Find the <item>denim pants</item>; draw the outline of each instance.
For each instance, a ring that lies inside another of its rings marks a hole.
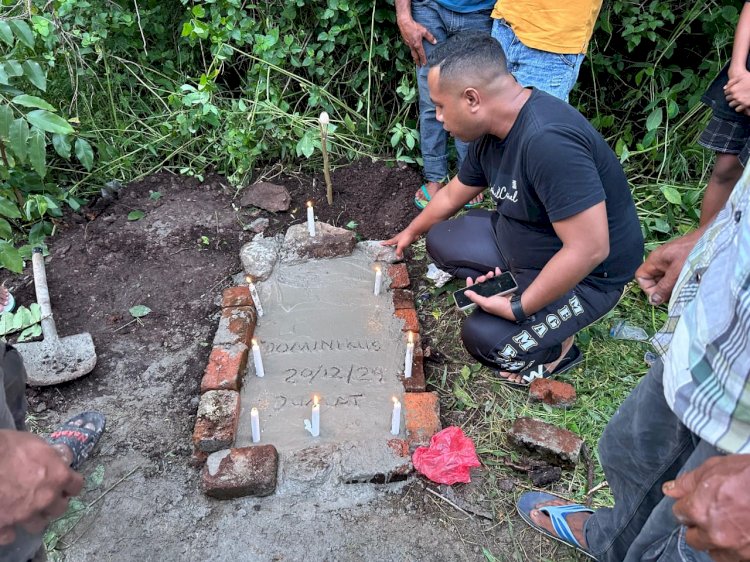
[[[425,65],[417,68],[417,78],[419,95],[420,127],[420,144],[424,165],[424,179],[429,182],[444,182],[448,179],[447,133],[436,119],[435,107],[430,98],[427,79],[429,67]],[[456,33],[468,30],[480,30],[490,34],[492,28],[491,9],[467,13],[454,12],[443,7],[434,0],[412,0],[412,18],[432,33],[438,44],[443,42]],[[468,144],[455,139],[459,167],[468,150]],[[435,46],[427,41],[423,41],[424,50],[428,57]]]
[[[637,387],[623,403],[608,424],[599,443],[600,457],[607,481],[615,499],[615,507],[598,509],[586,522],[585,533],[589,552],[601,562],[633,562],[637,561],[664,562],[707,562],[711,560],[707,553],[693,550],[685,541],[685,527],[680,525],[672,513],[673,500],[663,495],[661,488],[665,482],[696,468],[709,458],[721,454],[717,449],[699,438],[683,425],[666,403],[662,382],[663,368],[661,361],[657,361]]]
[[[0,342],[0,430],[24,431],[26,410],[27,406],[25,394],[26,384],[26,373],[20,356],[17,351],[10,346]],[[0,545],[0,562],[25,562],[32,559],[40,549],[42,542],[42,535],[30,535],[19,527],[16,527],[16,538],[13,544],[7,545]]]
[[[581,64],[586,54],[561,54],[544,51],[528,47],[521,42],[504,19],[494,20],[492,28],[492,36],[499,41],[506,56],[508,69],[523,87],[535,87],[567,102],[569,94],[576,82]]]

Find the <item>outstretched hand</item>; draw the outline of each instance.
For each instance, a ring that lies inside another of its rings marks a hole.
[[[427,64],[426,55],[423,44],[423,40],[427,40],[434,45],[437,41],[428,29],[412,19],[405,20],[397,19],[402,38],[405,44],[410,48],[412,59],[417,66],[422,66]]]
[[[66,512],[70,497],[78,495],[82,489],[83,477],[68,466],[57,451],[42,439],[30,433],[10,430],[0,430],[0,445],[3,451],[0,457],[0,524],[0,545],[11,544],[15,539],[15,526],[19,525],[28,532],[34,534],[42,532],[49,522]]]
[[[647,296],[650,304],[659,305],[669,300],[683,266],[690,252],[702,233],[701,229],[664,244],[653,251],[635,273],[635,277],[641,288]]]
[[[473,291],[466,291],[464,295],[486,312],[508,320],[515,320],[512,310],[509,297],[505,296],[496,295],[489,297],[482,296]],[[470,287],[476,284],[481,283],[502,273],[499,267],[496,267],[494,271],[491,271],[486,274],[473,279],[470,277],[466,279],[466,286]]]
[[[712,559],[718,562],[733,562],[750,559],[750,485],[750,454],[711,457],[695,470],[683,474],[673,481],[664,483],[663,490],[666,495],[676,500],[672,510],[678,521],[687,527],[686,542],[695,549],[708,552]]]
[[[402,231],[392,238],[381,242],[381,245],[386,246],[396,246],[395,252],[398,259],[403,259],[403,251],[419,237],[419,235],[412,232],[407,229]]]

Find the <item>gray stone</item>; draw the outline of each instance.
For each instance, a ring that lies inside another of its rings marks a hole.
[[[269,219],[264,217],[260,217],[251,222],[246,228],[251,231],[256,233],[260,233],[264,231],[269,225]]]
[[[578,463],[584,442],[578,435],[565,429],[552,425],[537,419],[524,417],[516,419],[508,434],[512,442],[554,465],[572,466]]]
[[[270,237],[265,237],[258,235],[250,242],[244,245],[240,251],[240,257],[245,273],[252,277],[254,281],[263,281],[270,275],[277,260],[282,241],[282,236]]]
[[[291,201],[290,195],[287,189],[283,186],[278,185],[266,182],[259,182],[246,188],[241,198],[240,203],[242,207],[253,206],[272,212],[285,211],[289,209]]]
[[[357,243],[357,247],[367,254],[373,262],[383,262],[391,264],[401,261],[396,255],[395,246],[385,246],[381,245],[381,241],[374,241],[370,240]]]
[[[284,458],[284,480],[307,484],[322,485],[330,478],[334,464],[340,462],[340,457],[338,445],[334,443],[319,443],[310,447],[295,451]]]
[[[282,261],[289,263],[294,263],[311,259],[322,259],[346,256],[351,254],[356,244],[355,233],[349,230],[332,226],[326,223],[316,222],[316,234],[313,238],[309,234],[306,223],[294,225],[289,228],[284,239],[282,250]]]

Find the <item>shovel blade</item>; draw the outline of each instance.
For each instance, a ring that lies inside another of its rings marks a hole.
[[[96,364],[97,359],[93,340],[89,333],[80,334],[36,342],[22,343],[14,345],[22,356],[27,373],[27,384],[31,386],[45,386],[57,384],[76,379],[92,371]]]

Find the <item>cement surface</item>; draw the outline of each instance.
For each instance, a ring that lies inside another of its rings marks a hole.
[[[279,262],[270,277],[257,285],[265,314],[258,321],[255,333],[261,347],[265,376],[257,377],[252,359],[248,359],[248,368],[241,395],[241,411],[236,446],[251,446],[250,409],[257,406],[260,416],[261,442],[275,445],[284,463],[299,451],[314,447],[323,447],[339,460],[342,465],[352,466],[350,455],[367,457],[374,473],[384,472],[394,467],[394,458],[386,443],[394,437],[390,432],[394,396],[402,401],[403,386],[399,378],[403,371],[406,337],[402,329],[402,321],[395,318],[391,295],[384,275],[381,294],[374,296],[375,265],[365,251],[356,248],[351,256],[293,264]],[[314,438],[305,430],[304,419],[310,419],[314,394],[320,399],[320,437]]]

